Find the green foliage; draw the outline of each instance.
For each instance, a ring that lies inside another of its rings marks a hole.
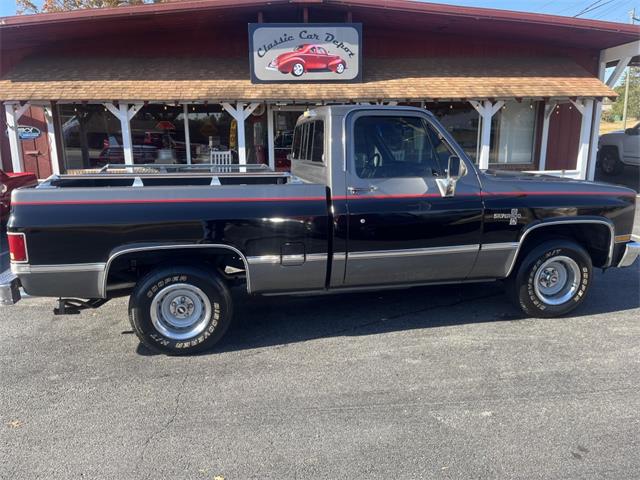
[[[17,10],[18,14],[31,13],[40,13],[57,12],[81,9],[90,8],[95,8],[116,7],[128,5],[137,5],[149,3],[163,3],[168,0],[45,0],[39,8],[38,2],[31,0],[16,0]]]
[[[628,71],[626,75],[629,75],[630,80],[627,116],[631,118],[636,118],[640,117],[640,68],[636,67],[631,67]],[[613,105],[611,112],[611,116],[617,116],[621,118],[623,114],[625,90],[626,76],[625,76],[619,86],[614,89],[619,95]]]

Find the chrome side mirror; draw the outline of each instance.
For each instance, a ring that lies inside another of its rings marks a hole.
[[[436,178],[436,182],[440,191],[441,197],[451,197],[455,195],[456,184],[462,173],[463,166],[460,157],[451,155],[448,160],[447,173],[446,178]]]

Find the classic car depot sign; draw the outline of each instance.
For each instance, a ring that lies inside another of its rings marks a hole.
[[[361,24],[249,24],[249,34],[251,77],[253,83],[314,81],[315,82],[360,82],[362,76],[361,33]]]

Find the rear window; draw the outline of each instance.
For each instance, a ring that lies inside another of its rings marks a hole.
[[[297,126],[294,131],[294,135],[292,147],[292,159],[297,160],[310,161],[320,163],[324,163],[324,123],[321,119],[316,121],[306,122]]]

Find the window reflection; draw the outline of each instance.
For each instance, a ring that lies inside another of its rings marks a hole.
[[[492,117],[491,136],[491,144],[489,162],[496,164],[529,164],[533,163],[535,129],[537,114],[537,103],[510,101]]]
[[[60,104],[58,108],[60,127],[62,134],[64,164],[66,171],[93,168],[106,162],[112,149],[119,148],[119,156],[123,159],[121,126],[119,120],[102,105],[92,104]]]
[[[187,107],[192,159],[192,163],[221,163],[226,164],[237,163],[237,125],[231,116],[219,105],[196,105],[192,104]]]
[[[472,160],[477,161],[479,134],[479,113],[467,102],[455,102],[451,103],[427,103],[426,108],[432,112],[443,126],[452,136],[465,152]]]

